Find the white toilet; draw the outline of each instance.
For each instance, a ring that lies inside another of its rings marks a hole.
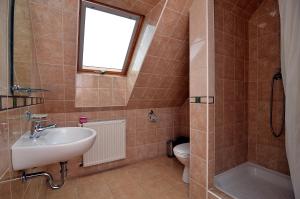
[[[174,154],[179,161],[185,166],[184,169],[182,178],[185,183],[189,183],[189,166],[190,148],[190,144],[188,143],[183,143],[185,144],[180,144],[174,147],[173,150]]]

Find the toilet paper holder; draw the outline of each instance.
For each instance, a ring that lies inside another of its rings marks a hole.
[[[148,113],[148,120],[151,122],[155,123],[159,121],[159,117],[155,114],[153,110],[149,110],[151,111]]]

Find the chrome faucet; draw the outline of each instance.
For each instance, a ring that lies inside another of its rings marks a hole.
[[[47,129],[55,128],[58,125],[54,124],[51,124],[47,126],[43,126],[42,124],[43,122],[47,122],[49,120],[46,120],[46,119],[48,115],[46,114],[33,114],[30,112],[26,112],[25,115],[28,121],[32,121],[31,125],[30,138],[39,138],[42,132]]]
[[[53,128],[56,128],[57,125],[56,124],[52,124],[45,126],[40,125],[42,124],[40,123],[48,121],[46,120],[35,120],[37,121],[32,121],[32,126],[30,136],[30,138],[39,138],[41,134],[41,132],[43,132],[45,130]]]

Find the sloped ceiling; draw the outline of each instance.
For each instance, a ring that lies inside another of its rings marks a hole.
[[[145,15],[159,2],[161,1],[159,0],[95,0],[98,2],[102,3],[115,7],[127,10],[140,14]]]
[[[137,79],[129,96],[127,108],[163,107],[181,105],[188,96],[188,71],[189,67],[188,24],[188,10],[193,0],[168,0],[166,8],[164,10],[156,32]],[[46,112],[71,112],[84,110],[75,106],[75,83],[77,52],[76,48],[77,44],[78,16],[79,0],[67,0],[68,4],[63,4],[62,1],[42,1],[30,0],[31,19],[32,19],[35,43],[37,51],[37,62],[40,71],[43,87],[47,88],[52,91],[45,94],[45,102]],[[146,15],[160,0],[97,0],[100,2],[113,6],[126,9],[137,13]],[[241,12],[248,16],[252,14],[260,4],[262,0],[215,0],[216,4],[222,4],[219,6],[229,6],[233,12]]]
[[[188,83],[189,63],[188,22],[188,11],[192,0],[169,0],[165,9],[164,9],[152,42],[147,54],[128,102],[128,107],[140,108],[153,107],[165,107],[182,105],[188,96]]]
[[[76,84],[75,107],[125,107],[128,103],[128,97],[133,89],[143,63],[145,57],[155,33],[155,28],[156,28],[161,14],[165,5],[166,0],[161,0],[158,4],[153,7],[145,16],[143,24],[139,36],[133,57],[132,57],[127,76],[123,77],[121,76],[103,75],[88,73],[76,73]],[[94,82],[91,84],[86,82]]]
[[[189,31],[189,27],[188,12],[192,2],[192,0],[168,0],[166,8],[163,11],[161,20],[159,22],[157,30],[138,77],[128,102],[128,107],[140,108],[149,107],[161,107],[182,105],[188,96],[189,68],[189,45],[188,41]],[[215,0],[215,4],[223,4],[220,6],[228,7],[234,12],[243,15],[249,19],[261,4],[263,0]]]
[[[157,29],[141,68],[137,72],[137,77],[133,78],[128,74],[129,79],[126,81],[130,81],[134,78],[133,87],[127,90],[128,97],[127,106],[129,108],[165,107],[182,105],[188,96],[188,71],[189,67],[188,24],[188,13],[192,0],[168,0],[166,5],[161,14],[161,18],[156,26]],[[146,15],[153,8],[161,1],[159,0],[127,0],[123,1],[117,0],[98,0],[96,1],[120,8]]]
[[[109,95],[109,98],[117,99],[122,99],[122,103],[109,103],[101,104],[102,93],[99,92],[101,96],[97,95],[99,88],[95,87],[88,87],[76,88],[76,107],[109,107],[124,106],[128,108],[149,108],[177,106],[182,105],[188,96],[188,71],[189,67],[188,20],[188,12],[192,0],[160,0],[157,4],[157,1],[148,1],[143,0],[146,5],[150,2],[154,5],[151,10],[146,15],[143,33],[139,39],[137,47],[128,73],[126,78],[127,84],[126,96],[124,101],[124,95]],[[133,10],[138,1],[111,1],[99,0],[99,2],[108,4],[115,7],[124,8],[128,10],[137,12],[139,11]],[[100,103],[97,101],[100,97]]]

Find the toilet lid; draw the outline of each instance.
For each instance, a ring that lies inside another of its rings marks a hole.
[[[176,146],[175,146],[173,150],[175,154],[179,155],[186,156],[190,154],[190,144],[188,143],[183,143],[185,144],[180,144]]]

